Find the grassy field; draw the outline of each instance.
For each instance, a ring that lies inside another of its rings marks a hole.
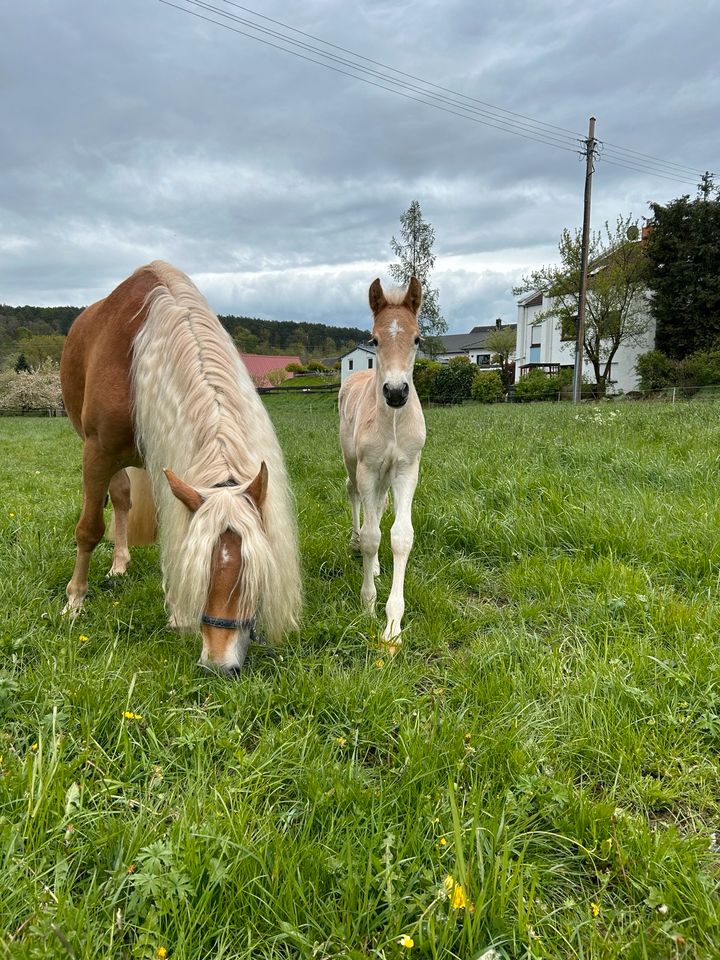
[[[297,497],[306,592],[305,622],[276,658],[253,653],[239,682],[205,676],[195,667],[200,643],[167,633],[155,548],[140,549],[125,579],[109,582],[110,545],[97,549],[86,612],[72,625],[59,616],[74,557],[72,538],[80,502],[80,443],[63,420],[0,420],[0,852],[0,955],[16,958],[426,958],[715,958],[720,956],[720,546],[720,404],[467,406],[428,410],[428,439],[415,506],[416,541],[408,569],[405,643],[393,660],[380,647],[381,624],[360,612],[361,565],[346,549],[350,531],[333,398],[272,396],[267,401],[285,450]],[[387,597],[389,547],[382,544],[379,601]]]

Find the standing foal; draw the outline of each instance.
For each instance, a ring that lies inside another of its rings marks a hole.
[[[347,489],[353,516],[351,547],[362,552],[364,575],[360,598],[370,613],[374,612],[376,593],[374,578],[379,573],[378,550],[381,536],[380,521],[385,508],[388,489],[392,488],[395,517],[391,532],[393,559],[393,583],[386,607],[387,623],[383,637],[385,643],[398,642],[404,610],[404,578],[407,561],[413,542],[411,507],[418,478],[419,462],[426,435],[423,413],[413,382],[413,366],[420,338],[417,316],[422,300],[422,285],[413,276],[407,289],[384,294],[379,278],[369,288],[369,302],[374,321],[371,341],[376,348],[376,369],[356,372],[346,380],[339,392],[340,438],[347,474]],[[363,507],[363,521],[360,527],[360,503]]]

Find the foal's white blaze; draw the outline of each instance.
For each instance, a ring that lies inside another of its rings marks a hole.
[[[396,337],[400,329],[397,319],[394,317],[388,329],[389,334],[394,338]]]

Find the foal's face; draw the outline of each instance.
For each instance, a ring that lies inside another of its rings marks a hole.
[[[409,397],[415,358],[420,341],[420,332],[416,317],[422,301],[422,290],[419,281],[413,277],[404,298],[399,304],[387,301],[379,279],[375,280],[369,289],[369,300],[374,319],[371,342],[376,346],[377,374],[382,384],[382,391],[385,401],[390,407],[399,408],[405,405]]]
[[[203,645],[200,664],[236,676],[242,668],[252,636],[256,611],[247,607],[244,587],[245,567],[242,555],[242,537],[236,532],[229,529],[220,535],[212,550],[208,591],[202,615],[201,630]],[[194,514],[204,502],[203,495],[166,469],[166,475],[173,493]],[[267,491],[267,469],[264,461],[256,477],[240,495],[248,496],[260,513]]]

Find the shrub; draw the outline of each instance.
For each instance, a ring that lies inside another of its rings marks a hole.
[[[533,369],[515,384],[515,396],[517,400],[525,402],[556,399],[562,386],[562,378],[557,375],[549,375],[539,369]]]
[[[438,362],[425,358],[421,358],[416,360],[413,373],[413,380],[416,390],[421,401],[426,402],[431,399],[434,391],[435,378],[442,365]]]
[[[7,374],[2,379],[2,391],[0,395],[0,407],[7,409],[18,408],[25,410],[40,408],[59,409],[62,405],[62,397],[59,374],[59,366],[57,362],[48,358],[33,370]]]
[[[325,373],[329,372],[328,368],[321,362],[317,360],[310,360],[307,365],[307,369],[314,372]]]
[[[471,391],[472,399],[485,403],[495,403],[502,400],[504,392],[501,374],[497,371],[480,371],[476,373],[472,382]]]
[[[720,384],[720,348],[716,347],[708,350],[698,351],[685,358],[681,363],[681,381],[690,386],[703,386]]]
[[[308,368],[302,364],[297,362],[292,362],[285,365],[285,370],[290,373],[299,374],[307,372]]]
[[[472,383],[477,369],[468,358],[463,356],[453,358],[446,364],[441,364],[434,381],[434,387],[430,397],[431,400],[440,403],[460,403],[467,399],[470,399]]]
[[[648,390],[659,389],[676,383],[678,375],[677,363],[658,350],[653,350],[639,356],[636,361],[635,370],[639,378],[641,390]]]

